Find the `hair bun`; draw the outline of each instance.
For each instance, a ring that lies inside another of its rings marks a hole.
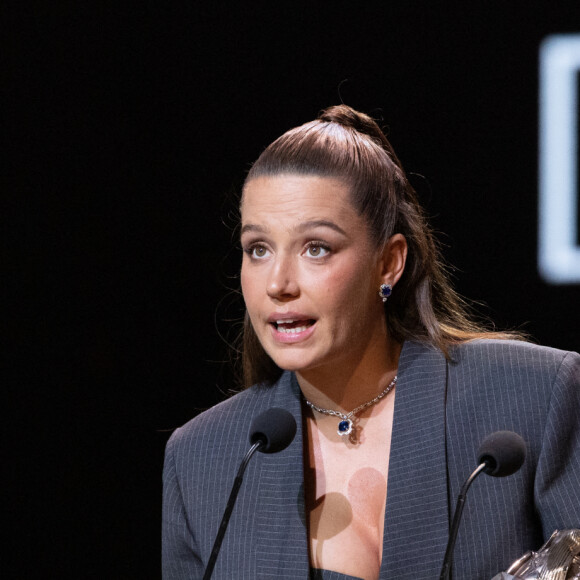
[[[329,107],[320,113],[318,119],[323,122],[337,123],[346,128],[350,128],[369,137],[387,152],[393,161],[401,168],[401,165],[390,143],[384,133],[376,122],[371,117],[352,108],[346,105],[342,104]]]
[[[356,110],[346,105],[342,104],[340,105],[332,106],[322,111],[319,116],[320,121],[337,123],[345,127],[349,127],[359,132],[370,136],[376,139],[378,135],[384,138],[382,131],[374,120],[369,116]]]

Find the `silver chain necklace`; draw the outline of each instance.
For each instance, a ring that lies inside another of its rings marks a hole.
[[[371,400],[357,407],[347,414],[342,413],[334,410],[318,407],[303,396],[305,402],[309,407],[318,412],[324,414],[338,417],[342,420],[338,424],[337,433],[341,436],[349,435],[352,432],[354,424],[351,418],[364,409],[374,405],[387,395],[394,387],[397,381],[397,376],[395,376],[391,382],[381,393]]]

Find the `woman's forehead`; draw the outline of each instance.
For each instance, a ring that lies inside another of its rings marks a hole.
[[[250,231],[268,233],[279,228],[299,233],[319,227],[326,227],[344,233],[355,230],[366,231],[367,227],[362,217],[358,215],[350,201],[350,190],[342,181],[325,177],[301,176],[258,177],[247,184],[241,207],[242,234]]]
[[[284,174],[276,176],[263,176],[253,179],[245,185],[241,205],[242,214],[249,211],[260,211],[288,209],[297,209],[301,207],[315,207],[331,209],[352,208],[350,197],[350,189],[344,182],[336,178],[306,175]]]

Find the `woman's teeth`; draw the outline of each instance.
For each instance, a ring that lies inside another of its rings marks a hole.
[[[307,326],[303,326],[290,328],[286,328],[279,326],[277,330],[280,332],[285,333],[297,333],[305,331],[308,327]]]
[[[303,323],[302,321],[286,320],[281,321],[276,321],[276,327],[279,332],[286,333],[297,333],[305,331],[312,323],[311,321],[306,321]],[[295,326],[298,324],[303,324],[299,326]]]

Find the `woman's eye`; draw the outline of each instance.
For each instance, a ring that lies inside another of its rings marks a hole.
[[[256,258],[258,259],[263,258],[267,256],[268,252],[267,248],[263,246],[255,245],[257,246],[250,247],[247,251],[250,255],[252,258]]]
[[[318,258],[326,256],[330,251],[328,247],[318,244],[313,244],[308,247],[306,251],[308,256],[311,257]]]

